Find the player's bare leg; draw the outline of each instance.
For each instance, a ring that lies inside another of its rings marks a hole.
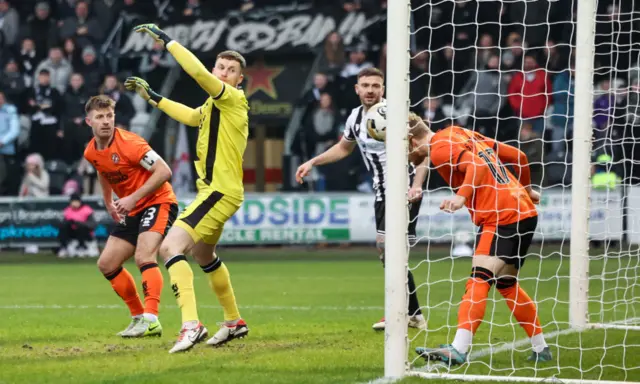
[[[144,311],[142,320],[137,323],[133,328],[128,331],[123,333],[123,337],[161,336],[162,332],[162,327],[158,319],[158,313],[160,300],[163,284],[163,278],[157,262],[157,253],[162,241],[162,234],[155,232],[148,231],[143,232],[138,235],[134,258],[142,276],[142,283],[144,299]]]
[[[549,361],[553,359],[549,348],[544,338],[536,304],[520,286],[517,279],[518,275],[518,270],[514,265],[506,264],[497,272],[496,288],[505,299],[507,305],[516,319],[530,338],[533,352],[529,359],[531,361]]]
[[[142,318],[144,308],[137,292],[135,282],[131,274],[123,267],[123,263],[133,255],[135,251],[135,247],[127,241],[113,236],[110,236],[97,262],[97,266],[100,271],[110,283],[115,292],[119,295],[128,307],[133,320],[125,330],[118,333],[120,337],[126,332],[131,330]]]
[[[160,254],[170,275],[171,281],[171,287],[182,314],[182,327],[177,341],[173,347],[169,352],[172,353],[189,350],[196,344],[205,339],[208,334],[207,330],[200,322],[198,316],[193,281],[193,272],[187,261],[185,255],[194,247],[194,242],[190,234],[184,229],[174,225],[170,230],[160,247]]]
[[[421,329],[426,329],[427,327],[426,321],[420,310],[420,308],[417,297],[417,292],[412,272],[408,271],[409,306],[409,315],[408,326],[412,328]],[[385,238],[384,234],[378,233],[376,237],[376,245],[380,259],[384,268],[385,260]],[[386,323],[384,316],[381,320],[373,324],[372,328],[376,331],[384,331]]]
[[[234,339],[245,337],[249,331],[246,323],[241,317],[237,305],[228,270],[225,264],[217,256],[215,252],[215,245],[207,244],[201,241],[196,244],[192,251],[193,256],[207,276],[210,286],[216,295],[224,311],[224,322],[221,327],[212,338],[207,341],[207,345],[220,346]]]

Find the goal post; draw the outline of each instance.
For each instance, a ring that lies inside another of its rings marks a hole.
[[[575,111],[585,111],[585,113],[577,113],[574,118],[573,157],[573,164],[591,164],[593,95],[594,55],[596,8],[596,0],[581,0],[577,3],[575,62]],[[570,272],[570,300],[569,320],[571,327],[579,330],[586,328],[588,317],[588,289],[589,251],[589,219],[590,203],[589,199],[591,190],[590,167],[584,166],[573,167],[571,193],[571,203]]]
[[[385,344],[384,367],[385,376],[391,378],[400,378],[406,373],[407,365],[408,342],[407,337],[408,303],[407,281],[408,259],[407,226],[408,221],[407,198],[408,173],[407,168],[408,145],[406,140],[409,102],[409,79],[410,5],[409,0],[388,1],[387,38],[388,43],[387,56],[394,59],[388,61],[386,80],[387,114],[388,118],[386,148],[387,160],[387,185],[385,205],[385,322]]]

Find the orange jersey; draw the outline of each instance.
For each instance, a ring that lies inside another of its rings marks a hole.
[[[100,150],[96,149],[95,137],[90,141],[83,155],[109,183],[117,196],[121,198],[131,195],[143,185],[150,177],[152,173],[143,167],[140,163],[144,156],[152,149],[142,137],[130,132],[116,128],[111,142],[107,148]],[[128,216],[133,216],[149,206],[164,203],[172,203],[177,204],[177,199],[170,184],[166,182],[155,191],[139,200]]]
[[[525,154],[513,147],[488,138],[478,133],[455,126],[438,131],[431,140],[430,145],[431,162],[438,172],[458,194],[467,197],[465,204],[469,210],[475,225],[506,225],[538,215],[535,207],[523,185],[530,185],[530,172]],[[519,178],[509,171],[503,162],[514,167]]]

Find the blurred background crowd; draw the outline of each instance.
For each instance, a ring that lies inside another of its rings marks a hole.
[[[358,13],[375,22],[347,42],[338,30],[330,33],[316,46],[305,72],[306,82],[300,83],[289,123],[261,123],[258,140],[256,122],[250,121],[253,144],[248,151],[263,154],[259,160],[247,161],[248,175],[262,173],[261,182],[246,180],[253,190],[370,190],[372,184],[359,154],[355,154],[337,164],[320,167],[309,183],[298,187],[291,182],[290,168],[321,152],[340,139],[347,114],[360,103],[353,90],[359,70],[375,65],[384,71],[387,66],[385,0],[327,0],[323,1],[245,0],[227,1],[199,0],[0,0],[0,196],[35,196],[85,194],[99,194],[94,169],[81,158],[92,132],[84,122],[84,104],[90,95],[107,94],[117,101],[116,122],[119,127],[141,133],[148,128],[151,110],[144,101],[123,89],[122,80],[132,73],[146,78],[157,91],[163,87],[168,71],[177,64],[158,46],[135,57],[121,57],[113,51],[114,40],[123,29],[141,22],[191,24],[232,15],[251,14],[276,7],[329,8],[341,14]],[[412,16],[411,109],[429,121],[434,131],[455,123],[523,148],[533,164],[534,184],[549,186],[569,183],[574,113],[576,13],[577,0],[504,1],[460,1],[414,0]],[[638,136],[640,77],[640,1],[599,0],[595,48],[595,72],[593,171],[604,180],[638,180],[640,168],[631,166],[640,159],[635,143]],[[173,141],[166,141],[165,120],[158,120],[150,142],[171,163],[180,156]],[[182,93],[197,89],[195,83],[177,83]],[[431,176],[429,188],[441,187],[443,181]],[[273,156],[276,160],[265,171],[264,156]],[[193,132],[189,133],[189,144],[193,149]]]

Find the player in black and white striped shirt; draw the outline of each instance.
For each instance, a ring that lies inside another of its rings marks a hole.
[[[376,242],[380,258],[384,266],[385,222],[386,159],[385,143],[375,140],[368,135],[365,125],[364,116],[368,109],[382,100],[384,92],[384,74],[376,68],[366,68],[359,72],[355,90],[361,101],[362,105],[353,109],[347,120],[343,137],[339,142],[323,153],[301,165],[296,172],[296,178],[299,183],[310,173],[313,166],[336,162],[346,157],[358,146],[368,169],[373,172],[373,187],[375,191]],[[411,184],[409,189],[410,209],[409,215],[410,222],[408,228],[409,240],[412,246],[416,238],[416,227],[422,193],[422,187],[428,168],[426,163],[422,166],[411,170],[410,175]],[[411,270],[408,274],[409,302],[409,326],[422,329],[427,327],[418,302],[415,284]],[[372,326],[376,330],[383,330],[385,326],[384,318]]]

